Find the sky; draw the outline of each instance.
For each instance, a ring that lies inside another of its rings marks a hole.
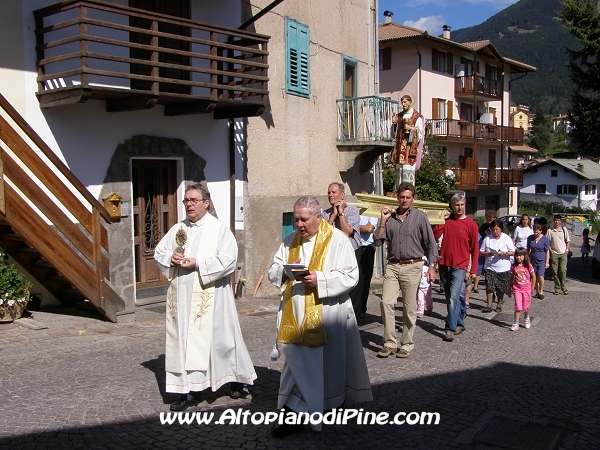
[[[498,12],[517,2],[519,0],[379,0],[379,23],[386,21],[383,13],[387,10],[393,12],[392,21],[396,23],[427,31],[432,35],[441,35],[443,25],[449,25],[452,30],[456,30],[480,24]]]

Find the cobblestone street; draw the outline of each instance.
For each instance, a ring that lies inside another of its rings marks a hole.
[[[270,436],[271,425],[160,425],[159,412],[167,412],[171,399],[164,391],[164,304],[150,305],[136,313],[136,324],[121,325],[105,322],[97,314],[73,309],[53,309],[34,313],[34,320],[48,325],[46,329],[34,330],[14,324],[0,324],[0,394],[2,401],[0,420],[0,448],[19,449],[86,448],[97,449],[220,448],[397,448],[527,448],[600,449],[600,297],[597,280],[591,279],[591,268],[581,266],[578,245],[572,246],[575,256],[569,261],[568,280],[569,295],[552,296],[553,283],[546,281],[545,300],[532,300],[532,328],[511,332],[513,301],[508,298],[502,313],[483,314],[484,287],[472,297],[466,331],[450,343],[442,341],[446,311],[443,297],[434,290],[434,313],[419,320],[414,349],[409,358],[377,358],[382,332],[377,291],[370,297],[367,321],[360,329],[373,389],[374,402],[360,405],[346,403],[346,407],[376,412],[439,412],[441,419],[439,425],[326,425],[320,434],[309,430],[278,440]],[[206,394],[198,407],[188,411],[214,411],[216,417],[228,408],[241,408],[256,412],[276,411],[276,399],[282,360],[274,362],[268,359],[275,338],[275,323],[278,300],[247,297],[238,301],[241,327],[259,377],[240,400],[231,400],[226,389]],[[505,431],[495,433],[484,432],[492,422]],[[401,326],[401,306],[397,306],[397,327]],[[554,440],[543,440],[544,436],[555,436]]]

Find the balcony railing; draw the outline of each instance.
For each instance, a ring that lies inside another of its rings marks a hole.
[[[97,0],[76,0],[64,2],[35,11],[37,45],[38,97],[42,108],[95,99],[107,100],[107,111],[147,108],[164,103],[166,115],[214,112],[215,118],[259,115],[264,109],[268,93],[268,36],[199,22],[177,17],[140,10]]]
[[[395,138],[392,121],[392,117],[398,110],[398,101],[376,96],[367,96],[365,97],[347,98],[337,100],[338,120],[338,142],[350,144],[357,143],[377,143],[380,145],[387,143],[391,146]]]
[[[427,130],[430,135],[435,136],[439,139],[444,139],[453,138],[475,140],[489,140],[509,143],[516,145],[523,145],[524,130],[520,128],[501,126],[493,124],[489,124],[477,123],[453,119],[431,119],[427,121]]]
[[[457,76],[455,79],[455,90],[456,96],[468,96],[476,94],[480,96],[491,98],[501,98],[502,94],[502,85],[501,81],[495,80],[477,75],[468,75],[466,76]]]
[[[457,169],[452,169],[458,178],[456,188],[463,190],[472,190],[493,188],[522,187],[523,181],[523,172],[519,169],[483,169],[479,168],[473,169],[465,169],[459,168]]]

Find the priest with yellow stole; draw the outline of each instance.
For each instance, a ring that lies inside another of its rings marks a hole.
[[[171,411],[181,411],[200,402],[200,392],[209,388],[213,391],[230,382],[231,398],[240,398],[244,384],[253,384],[256,374],[242,336],[234,299],[230,276],[236,268],[237,254],[237,244],[234,236],[227,226],[208,213],[210,206],[210,193],[201,183],[187,187],[183,202],[186,210],[187,218],[170,229],[154,250],[160,272],[171,282],[167,292],[165,365],[166,371],[166,392],[182,394],[179,401],[170,406]]]
[[[269,281],[281,289],[283,296],[279,308],[277,342],[286,359],[282,371],[278,399],[278,408],[296,412],[321,413],[325,410],[341,407],[347,398],[356,401],[372,401],[372,393],[364,354],[353,307],[348,294],[358,281],[358,268],[354,252],[347,235],[335,228],[322,218],[321,206],[315,197],[302,197],[294,204],[294,219],[297,231],[286,238],[275,255],[268,272]],[[303,425],[281,424],[272,431],[274,437],[283,437],[303,430]],[[307,273],[298,275],[291,271],[290,264],[304,264],[308,269]],[[320,430],[321,424],[312,424],[313,429]]]

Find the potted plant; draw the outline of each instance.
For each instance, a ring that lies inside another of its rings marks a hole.
[[[21,317],[22,314],[26,307],[30,297],[29,292],[32,285],[30,281],[12,264],[7,263],[8,256],[3,248],[0,247],[0,322],[12,321]]]

